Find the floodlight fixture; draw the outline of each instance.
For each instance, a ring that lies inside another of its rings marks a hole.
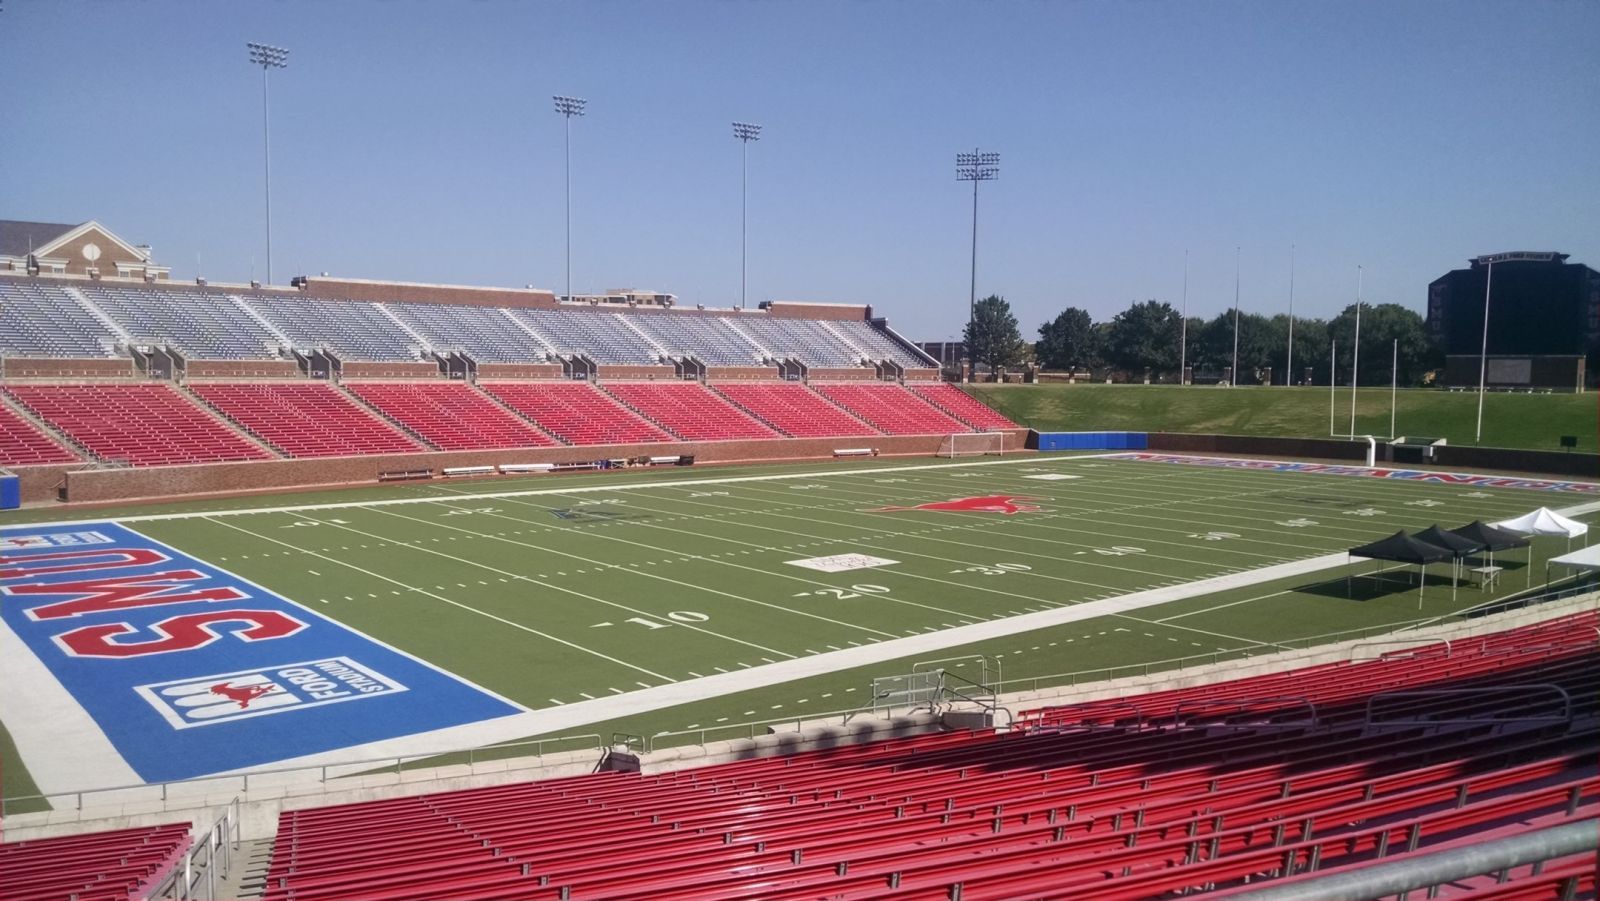
[[[1000,154],[996,152],[986,152],[976,149],[970,153],[957,153],[956,158],[956,177],[958,181],[971,181],[973,185],[973,199],[971,273],[969,288],[969,320],[967,337],[970,338],[972,326],[975,319],[975,296],[977,232],[978,182],[998,179]],[[970,341],[964,341],[969,362],[973,364]]]
[[[266,272],[268,285],[272,282],[272,236],[270,168],[270,128],[268,74],[269,70],[286,68],[290,50],[281,47],[249,42],[247,48],[249,63],[262,67],[264,165],[266,231]]]
[[[748,144],[752,141],[759,141],[763,125],[740,122],[732,122],[734,136],[741,141],[741,285],[740,308],[746,308],[747,272],[747,191],[748,177],[747,158]]]
[[[554,94],[553,99],[555,111],[564,116],[566,127],[565,150],[566,166],[565,188],[566,200],[566,297],[570,301],[572,297],[571,266],[571,156],[570,149],[571,121],[574,116],[582,117],[586,114],[587,99]]]

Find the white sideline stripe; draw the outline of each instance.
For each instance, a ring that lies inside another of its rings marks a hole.
[[[102,516],[76,520],[17,524],[43,528],[61,527],[91,521],[110,521],[122,523],[229,517],[245,515],[396,506],[435,503],[444,500],[496,499],[548,495],[629,491],[650,488],[697,486],[784,480],[828,478],[846,475],[1040,463],[1040,457],[1029,456],[1016,459],[939,464],[925,464],[830,471],[814,471],[717,478],[633,482],[617,485],[596,485],[463,494],[450,498],[443,498],[437,495],[364,501],[358,501],[138,515],[112,518]],[[1057,459],[1064,461],[1107,457],[1111,454],[1088,454]]]
[[[433,734],[421,734],[362,746],[357,756],[349,749],[280,761],[274,767],[314,766],[339,763],[341,758],[385,756],[423,756],[454,751],[469,745],[488,744],[546,734],[562,734],[586,725],[853,668],[861,667],[1108,615],[1112,615],[1198,596],[1303,575],[1343,565],[1346,554],[1336,553],[1178,585],[1135,592],[1119,596],[840,650],[643,689],[612,697],[567,704],[558,708],[532,711],[452,729],[444,740]]]

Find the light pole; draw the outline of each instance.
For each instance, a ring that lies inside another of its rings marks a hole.
[[[975,148],[972,153],[957,153],[956,158],[957,181],[971,181],[973,185],[973,207],[971,280],[969,288],[969,319],[966,344],[970,344],[975,316],[975,283],[977,231],[978,182],[998,178],[998,164],[1000,156],[997,152],[983,152]],[[973,348],[965,345],[964,350],[970,363],[973,359]]]
[[[1484,398],[1486,387],[1487,344],[1493,264],[1504,255],[1492,255],[1478,258],[1486,267],[1486,276],[1482,338],[1480,353],[1480,381],[1478,397],[1475,444],[1481,444]]]
[[[740,309],[746,308],[747,244],[747,151],[750,141],[760,141],[760,135],[763,125],[735,122],[732,125],[735,137],[741,141],[741,290]]]
[[[270,159],[270,133],[268,75],[268,69],[287,67],[287,59],[290,51],[284,48],[255,43],[246,43],[250,63],[261,66],[263,77],[263,117],[266,229],[266,275],[268,284],[272,283],[272,250]]]
[[[1238,357],[1239,323],[1240,271],[1240,248],[1236,245],[1236,278],[1235,291],[1233,348],[1232,367],[1230,373],[1230,388],[1238,385]]]
[[[1185,249],[1183,284],[1181,305],[1180,358],[1179,385],[1183,386],[1188,384],[1186,378],[1186,356],[1187,306],[1188,262],[1189,252]]]
[[[1295,263],[1295,246],[1291,244],[1291,265],[1289,285],[1288,341],[1287,346],[1287,358],[1284,385],[1293,386],[1293,341],[1294,323],[1293,310]]]
[[[556,112],[564,116],[566,126],[565,147],[566,176],[565,181],[566,207],[566,298],[570,301],[572,297],[571,268],[571,199],[570,180],[571,166],[570,143],[570,123],[574,116],[584,116],[587,103],[587,99],[556,95],[553,98]]]
[[[1358,265],[1358,290],[1355,307],[1355,317],[1352,353],[1351,398],[1351,415],[1350,436],[1353,441],[1355,433],[1356,415],[1356,399],[1358,384],[1359,341],[1360,318],[1362,301],[1362,280],[1364,269]]]

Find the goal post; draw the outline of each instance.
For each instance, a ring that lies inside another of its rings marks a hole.
[[[940,445],[937,455],[941,457],[948,457],[986,455],[1000,455],[1006,452],[1005,441],[1007,435],[1003,432],[978,432],[976,433],[953,433],[944,437]]]

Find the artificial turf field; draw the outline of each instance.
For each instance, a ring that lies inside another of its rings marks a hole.
[[[976,678],[979,664],[948,659],[984,655],[987,678],[1025,689],[1038,677],[1215,654],[1263,653],[1326,633],[1399,626],[1482,603],[1497,593],[1464,588],[1453,599],[1441,565],[1420,600],[1414,584],[1361,582],[1347,597],[1343,568],[1312,570],[1316,560],[1394,531],[1506,518],[1540,506],[1566,508],[1595,500],[1591,494],[1138,462],[1087,455],[887,461],[574,475],[204,503],[85,515],[85,522],[114,523],[233,575],[506,701],[516,712],[460,727],[418,747],[439,750],[536,735],[624,731],[676,742],[732,737],[735,723],[838,712],[869,704],[869,681],[933,661]],[[31,686],[9,679],[0,684],[0,717],[11,736],[0,743],[7,797],[32,793],[40,760],[11,745],[33,725],[17,714]],[[1504,590],[1521,589],[1526,577],[1518,551],[1508,559]],[[988,509],[913,509],[966,498]],[[1262,569],[1298,561],[1302,569],[1263,579]],[[1539,560],[1565,549],[1565,543],[1539,541]],[[52,792],[74,788],[53,772],[43,786]],[[297,756],[266,749],[253,766]],[[166,742],[161,730],[143,730],[140,742]],[[1131,596],[1145,605],[1113,607]]]

